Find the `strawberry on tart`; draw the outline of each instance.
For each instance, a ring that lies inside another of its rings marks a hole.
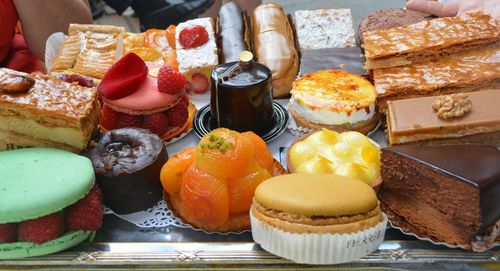
[[[134,127],[147,129],[156,134],[163,140],[167,141],[189,129],[195,110],[194,105],[190,105],[189,99],[185,93],[184,88],[186,80],[185,76],[170,67],[153,64],[146,64],[140,57],[133,53],[129,53],[123,57],[110,68],[99,85],[98,90],[102,98],[102,106],[100,123],[101,129],[105,131],[119,128]]]

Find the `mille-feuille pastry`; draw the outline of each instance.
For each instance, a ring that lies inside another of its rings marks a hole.
[[[51,71],[56,73],[63,72],[75,73],[91,77],[95,79],[101,79],[109,68],[122,53],[118,45],[124,33],[124,28],[106,25],[92,25],[70,24],[68,32],[69,36],[64,42],[52,66]]]
[[[254,10],[252,18],[253,36],[253,43],[257,61],[269,67],[272,73],[273,97],[280,97],[287,96],[297,75],[299,66],[299,59],[297,51],[295,47],[294,34],[288,18],[284,10],[280,5],[272,3],[267,3],[259,6]]]
[[[18,76],[24,81],[26,77],[34,81],[33,85],[24,89],[24,91],[12,92],[0,91],[0,149],[12,149],[20,147],[53,147],[78,152],[86,147],[92,134],[96,130],[99,119],[99,105],[95,88],[88,88],[79,86],[75,83],[67,83],[56,78],[32,74],[13,73],[10,69],[2,68],[0,72],[0,78]]]
[[[176,28],[176,48],[177,54],[178,70],[186,76],[187,81],[186,86],[186,91],[194,93],[204,93],[210,89],[210,76],[212,71],[218,64],[218,59],[217,48],[215,39],[214,22],[212,18],[199,18],[180,23]]]
[[[373,70],[374,83],[377,93],[377,104],[379,112],[385,112],[386,110],[388,101],[412,98],[424,96],[430,96],[473,91],[488,88],[493,88],[500,87],[500,48],[497,44],[480,49],[469,51],[439,58],[437,57],[428,62],[411,64],[406,66]]]
[[[385,68],[406,65],[416,62],[424,62],[430,57],[438,55],[444,55],[466,51],[479,48],[500,41],[500,22],[496,20],[488,15],[480,13],[470,13],[454,17],[446,17],[425,21],[410,25],[386,30],[384,29],[365,32],[363,37],[366,60],[365,67],[367,69]]]
[[[344,72],[339,70],[324,70],[305,75],[294,82],[291,92],[291,97],[288,108],[294,119],[298,125],[306,128],[315,129],[325,128],[339,132],[354,130],[366,134],[374,129],[378,122],[379,118],[375,111],[376,92],[372,84],[367,80],[361,76]]]
[[[249,36],[247,26],[247,17],[245,12],[243,12],[238,4],[234,2],[230,2],[220,7],[218,19],[218,27],[217,32],[220,51],[220,63],[226,63],[235,61],[239,61],[239,57],[241,52],[249,50]]]
[[[427,97],[389,102],[387,114],[387,137],[390,145],[414,143],[419,144],[443,144],[466,143],[477,143],[495,145],[500,147],[500,114],[498,110],[498,101],[500,101],[500,89],[479,91],[462,94],[456,94],[441,96]]]

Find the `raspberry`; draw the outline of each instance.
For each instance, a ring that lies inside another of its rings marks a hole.
[[[116,111],[105,105],[104,105],[101,110],[100,119],[100,125],[106,129],[109,130],[115,129],[117,127],[119,119],[121,118],[121,113]]]
[[[117,128],[134,127],[142,127],[143,121],[141,116],[130,115],[126,114],[121,114],[120,119],[119,119],[117,124]]]
[[[182,30],[181,31],[179,35],[179,41],[181,45],[185,48],[194,48],[199,46],[202,45],[208,41],[208,33],[206,29],[202,26],[198,25],[193,25],[187,27]]]
[[[168,119],[166,115],[162,113],[155,113],[145,118],[144,124],[143,128],[150,130],[153,133],[161,137],[163,135],[167,132],[168,128]]]
[[[18,230],[19,238],[24,241],[31,242],[38,244],[44,243],[57,238],[61,232],[63,225],[63,218],[60,212],[52,214],[46,216],[31,220],[23,221],[25,222],[20,223]]]
[[[57,74],[56,76],[57,78],[69,83],[77,82],[79,84],[78,85],[89,88],[94,87],[94,81],[90,78],[75,74],[68,74],[62,73],[64,74]]]
[[[71,231],[80,230],[95,231],[101,227],[103,214],[102,207],[102,193],[98,186],[94,184],[94,186],[86,196],[82,199],[76,203],[67,208],[66,213],[66,219],[67,229]]]
[[[17,232],[18,224],[14,223],[11,223],[7,224],[0,224],[0,244],[3,243],[7,243],[16,242],[17,240]]]
[[[181,100],[180,102],[184,103],[187,107],[189,104],[189,99],[188,95],[184,95]]]
[[[186,79],[184,75],[173,69],[168,66],[164,66],[160,68],[157,81],[158,86],[158,90],[161,92],[170,94],[174,95],[179,93],[183,89],[186,82]]]
[[[181,101],[175,106],[169,110],[167,112],[168,122],[171,127],[179,127],[183,125],[186,121],[188,118],[189,114],[187,105]]]

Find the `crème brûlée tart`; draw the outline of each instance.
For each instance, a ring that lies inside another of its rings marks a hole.
[[[354,130],[366,134],[375,128],[378,122],[379,118],[375,110],[376,91],[372,84],[361,76],[349,73],[339,70],[323,70],[305,75],[294,82],[291,92],[292,95],[289,104],[289,109],[297,125],[307,128],[316,129],[325,128],[339,132]]]
[[[387,221],[379,206],[379,202],[373,189],[363,182],[353,178],[330,174],[319,174],[298,173],[273,177],[263,182],[256,188],[254,200],[250,213],[253,239],[265,250],[298,263],[317,264],[334,264],[346,262],[362,257],[376,250],[383,240]]]

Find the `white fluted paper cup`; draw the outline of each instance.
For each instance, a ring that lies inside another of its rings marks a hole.
[[[251,229],[253,238],[264,250],[276,255],[293,261],[297,263],[308,264],[316,264],[321,265],[346,263],[362,257],[376,250],[383,241],[387,223],[387,218],[385,214],[382,214],[383,220],[375,226],[362,231],[346,234],[327,234],[305,233],[293,233],[287,232],[267,224],[254,217],[250,210]]]

